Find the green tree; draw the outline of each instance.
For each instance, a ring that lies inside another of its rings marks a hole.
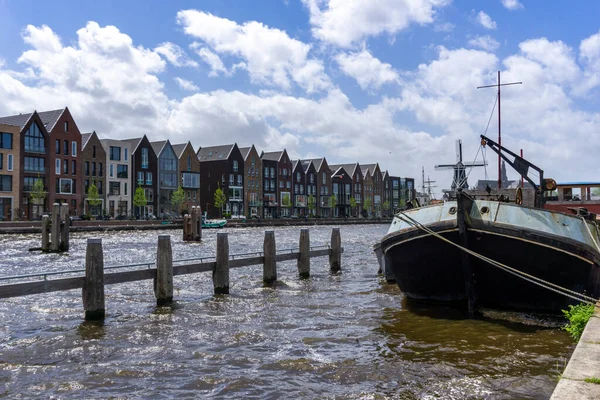
[[[311,193],[308,198],[308,202],[307,205],[309,212],[310,215],[314,215],[314,211],[316,207],[316,202],[314,197]]]
[[[226,204],[226,197],[219,185],[217,189],[215,190],[213,198],[214,198],[214,205],[219,211],[219,216],[221,216],[223,206]]]
[[[330,206],[332,210],[334,210],[337,206],[337,200],[335,195],[332,195],[330,198]],[[332,212],[332,216],[333,215],[333,211]]]
[[[47,193],[45,189],[43,180],[38,174],[38,176],[34,183],[32,190],[29,195],[30,199],[33,204],[39,205],[43,205],[44,201],[46,197]]]
[[[350,200],[350,205],[352,210],[356,210],[355,209],[357,205],[356,199],[353,197],[351,197]]]
[[[289,193],[285,193],[283,196],[282,201],[282,206],[286,207],[290,207],[291,205],[290,195]]]
[[[135,192],[133,200],[133,205],[138,208],[138,212],[139,211],[141,210],[139,208],[143,207],[147,205],[147,199],[146,199],[144,190],[139,184]]]
[[[370,197],[366,197],[364,201],[364,207],[368,214],[369,217],[371,215],[372,207],[372,202]]]
[[[102,204],[102,200],[100,198],[97,187],[94,180],[92,183],[89,187],[88,189],[87,196],[88,204],[92,207],[96,207]],[[89,210],[88,213],[89,215]]]
[[[383,211],[384,209],[387,213],[389,211],[391,206],[389,200],[385,200],[382,205]]]
[[[182,187],[180,185],[177,190],[172,193],[171,198],[171,205],[172,207],[175,211],[177,215],[179,215],[180,207],[183,202],[184,202],[185,198],[185,193]]]

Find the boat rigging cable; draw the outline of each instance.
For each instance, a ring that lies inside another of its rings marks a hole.
[[[509,273],[544,288],[578,301],[593,305],[600,308],[598,304],[600,300],[571,290],[518,270],[482,255],[462,246],[444,237],[423,225],[403,212],[401,211],[397,214],[402,221],[412,226],[422,230],[454,246],[467,253]]]
[[[482,147],[481,145],[476,155],[475,154],[474,162],[476,161],[479,154],[479,151],[482,151],[482,152],[483,164],[484,162],[485,177],[486,181],[488,179],[487,168],[487,163],[485,159],[485,148],[482,150],[483,145]],[[498,95],[496,95],[495,100],[486,128],[484,132],[484,136],[486,135],[489,128],[498,99]],[[468,172],[465,177],[465,181],[468,179],[473,168],[470,168]],[[461,182],[461,186],[462,184],[464,182]]]

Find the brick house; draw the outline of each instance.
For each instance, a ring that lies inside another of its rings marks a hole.
[[[315,210],[315,215],[324,218],[329,218],[332,214],[330,204],[330,199],[332,191],[331,172],[328,164],[325,158],[319,158],[315,159],[305,160],[306,161],[310,161],[314,168],[316,175],[316,192],[315,201],[316,205]]]
[[[363,193],[364,188],[363,183],[363,176],[361,167],[359,163],[355,163],[351,164],[330,165],[330,169],[334,170],[342,166],[346,172],[351,176],[352,183],[350,189],[351,198],[354,198],[356,205],[355,207],[350,207],[350,212],[351,213],[347,214],[355,217],[360,216],[363,208],[362,206],[364,194]]]
[[[0,221],[11,221],[21,217],[16,211],[19,207],[20,201],[20,166],[19,164],[21,147],[19,146],[21,133],[20,126],[4,124],[0,123]]]
[[[128,195],[128,200],[130,203],[130,209],[132,214],[141,217],[152,215],[156,215],[157,211],[158,183],[158,158],[152,147],[152,145],[145,134],[143,137],[139,138],[123,140],[124,143],[128,143],[131,149],[131,172],[129,181],[131,185],[131,189]],[[146,200],[146,205],[142,207],[136,207],[133,201],[137,187],[141,187],[144,192]]]
[[[106,162],[106,154],[104,147],[95,131],[94,132],[82,134],[82,148],[80,156],[82,166],[83,186],[83,214],[89,214],[95,216],[104,215],[104,210],[108,210],[106,199],[107,186],[106,183],[106,175],[104,166]],[[92,184],[96,185],[101,202],[99,206],[91,206],[87,201],[89,188]]]
[[[336,206],[332,211],[332,217],[346,217],[350,215],[350,202],[352,182],[352,175],[342,166],[330,166],[332,187],[332,195],[336,200]]]
[[[302,162],[299,159],[292,162],[292,187],[293,191],[292,200],[292,215],[302,217],[308,215],[307,205],[308,207],[306,188],[306,175],[303,168]]]
[[[264,152],[260,155],[263,162],[263,168],[266,161],[270,163],[270,169],[275,165],[277,176],[277,197],[279,200],[278,209],[273,216],[274,218],[281,217],[290,216],[292,205],[292,163],[285,149],[282,151],[268,152]],[[263,193],[267,193],[266,192],[263,188]]]
[[[100,141],[103,147],[106,161],[102,164],[99,159],[98,163],[91,162],[89,165],[89,172],[90,180],[100,175],[99,169],[103,168],[102,174],[105,178],[104,190],[107,206],[105,206],[109,215],[115,217],[125,217],[129,215],[132,207],[131,202],[131,195],[132,189],[129,176],[131,172],[131,156],[132,152],[130,143],[126,141],[111,139],[101,139]],[[84,163],[84,176],[86,167]]]
[[[158,177],[157,182],[158,204],[157,214],[162,218],[170,216],[174,213],[177,217],[179,214],[179,210],[173,210],[171,202],[171,196],[179,188],[179,160],[169,140],[164,140],[150,143],[158,159]]]
[[[318,196],[317,184],[318,178],[316,170],[314,165],[311,160],[300,160],[301,165],[304,173],[305,179],[306,195],[307,211],[307,215],[315,216],[316,215]]]
[[[262,161],[254,145],[250,147],[239,148],[244,160],[244,171],[246,187],[246,193],[244,205],[244,215],[251,218],[253,217],[262,216],[263,200],[262,189],[263,185],[262,178]]]
[[[365,183],[365,199],[368,197],[371,201],[371,205],[370,210],[367,211],[369,215],[375,214],[377,216],[381,216],[382,210],[383,186],[383,177],[378,163],[374,164],[367,164],[361,166],[363,172]]]
[[[191,142],[186,142],[188,143],[172,145],[179,162],[179,182],[184,191],[184,196],[185,200],[181,206],[182,210],[190,212],[192,206],[198,206],[201,204],[200,189],[200,172],[201,164],[197,157]]]

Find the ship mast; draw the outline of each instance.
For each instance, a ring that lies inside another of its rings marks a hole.
[[[522,84],[522,82],[514,82],[501,84],[500,71],[498,73],[497,84],[492,85],[480,86],[476,89],[493,87],[497,87],[498,116],[498,145],[501,146],[501,86],[506,86],[511,85]],[[501,156],[499,151],[498,156],[498,189],[502,189],[501,164]]]

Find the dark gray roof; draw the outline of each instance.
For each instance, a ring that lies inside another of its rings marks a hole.
[[[301,165],[300,160],[292,160],[292,171],[295,171],[298,166],[302,167],[302,163]]]
[[[32,115],[34,113],[26,113],[24,114],[14,115],[12,116],[0,117],[0,123],[3,124],[9,125],[16,126],[20,127],[22,130]]]
[[[300,161],[302,165],[303,171],[306,173],[312,163],[312,160],[300,160]]]
[[[284,152],[285,151],[276,151],[272,152],[264,152],[261,157],[262,160],[277,161],[279,161]]]
[[[161,152],[165,146],[167,142],[166,140],[164,140],[160,141],[152,142],[150,143],[154,151],[157,156],[160,155]]]
[[[318,171],[319,171],[322,165],[325,160],[324,156],[323,158],[313,159],[307,160],[310,161],[315,166],[315,170]]]
[[[240,147],[239,149],[242,155],[242,157],[245,161],[248,156],[252,148],[252,146],[250,147]]]
[[[94,133],[82,133],[81,136],[81,148],[84,149],[88,141],[92,135]]]
[[[121,141],[126,142],[130,144],[131,146],[131,150],[132,154],[137,148],[137,147],[141,141],[142,141],[143,137],[139,137],[141,138],[125,139]]]
[[[355,163],[351,164],[346,164],[330,165],[330,169],[332,169],[333,171],[334,168],[343,167],[346,172],[353,176],[358,165],[358,163]]]
[[[229,156],[235,145],[233,143],[228,145],[214,146],[201,148],[198,150],[197,155],[198,158],[201,162],[227,160]]]
[[[37,113],[40,117],[48,132],[51,132],[58,120],[61,116],[65,110],[66,109],[60,109],[58,110],[54,110],[42,112]]]
[[[341,164],[338,166],[330,166],[331,175],[337,175],[343,171],[344,173],[348,174],[348,173]]]
[[[377,165],[378,164],[364,164],[366,165],[361,165],[361,169],[364,177],[365,175],[366,177],[367,171],[369,171],[371,176],[372,176]]]
[[[181,158],[181,156],[187,145],[191,143],[190,142],[186,142],[188,143],[178,144],[172,145],[174,151],[177,157],[177,158]]]

